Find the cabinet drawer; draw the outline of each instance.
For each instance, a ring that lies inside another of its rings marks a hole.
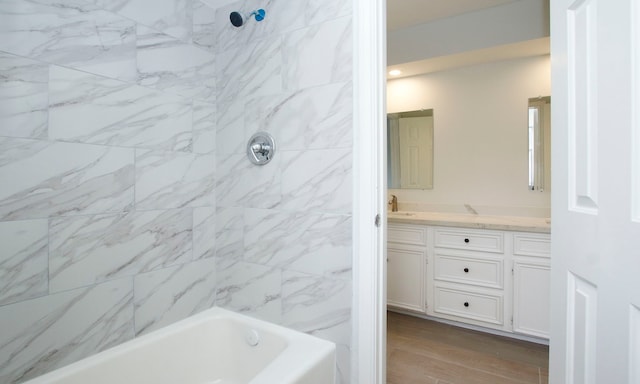
[[[387,242],[395,242],[407,244],[420,245],[427,245],[427,228],[423,226],[389,224],[387,231]]]
[[[514,255],[530,256],[545,257],[550,257],[551,249],[551,245],[550,236],[546,235],[520,234],[514,234]]]
[[[445,248],[464,249],[500,253],[504,253],[504,242],[502,233],[468,230],[435,229],[435,246]]]
[[[503,300],[502,296],[467,291],[435,286],[435,312],[441,314],[450,315],[497,325],[503,325]]]
[[[483,259],[466,257],[454,254],[450,254],[436,253],[434,271],[436,280],[455,282],[495,288],[503,288],[503,260],[484,258]]]

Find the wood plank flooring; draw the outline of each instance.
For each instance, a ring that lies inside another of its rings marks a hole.
[[[388,311],[387,340],[387,384],[530,384],[548,384],[548,346],[478,332]]]

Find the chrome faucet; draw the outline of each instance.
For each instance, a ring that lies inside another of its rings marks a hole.
[[[391,205],[391,211],[393,212],[397,212],[398,210],[398,203],[397,196],[393,195],[391,195],[391,200],[389,201],[389,205]]]

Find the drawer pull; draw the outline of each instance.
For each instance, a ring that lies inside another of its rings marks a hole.
[[[469,268],[464,268],[464,272],[467,273],[469,272]]]
[[[465,307],[469,307],[469,303],[467,302],[465,302],[464,305]]]
[[[469,238],[465,238],[464,241],[465,243],[469,243],[470,242]]]

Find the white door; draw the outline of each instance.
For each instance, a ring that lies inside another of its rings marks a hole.
[[[558,384],[623,383],[640,383],[640,234],[640,118],[640,73],[638,24],[640,0],[551,0],[552,78],[552,254],[550,382]]]

